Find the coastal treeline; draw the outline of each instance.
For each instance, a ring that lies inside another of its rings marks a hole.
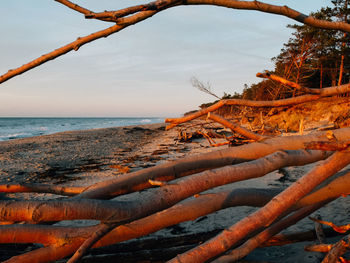
[[[304,87],[317,89],[349,83],[350,77],[350,35],[341,31],[329,30],[325,30],[307,25],[291,24],[287,26],[294,31],[289,39],[283,46],[279,54],[272,58],[275,67],[269,72]],[[249,86],[245,84],[242,93],[236,92],[233,94],[226,93],[219,99],[270,100],[283,99],[297,96],[305,93],[298,89],[270,79],[265,79],[257,83]],[[321,20],[350,23],[350,10],[348,0],[334,0],[331,7],[325,7],[318,11],[310,14],[316,18]],[[206,108],[216,102],[202,104],[199,108]],[[204,86],[197,83],[192,83],[194,87]]]

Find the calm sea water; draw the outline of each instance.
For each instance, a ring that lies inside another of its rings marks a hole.
[[[160,123],[165,120],[161,118],[0,118],[0,141],[10,140],[15,139],[35,136],[55,133],[58,132],[76,130],[83,130],[99,128],[116,127],[131,125],[136,125],[156,123]]]

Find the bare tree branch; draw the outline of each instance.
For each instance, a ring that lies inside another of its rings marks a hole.
[[[112,34],[121,30],[129,26],[146,19],[154,15],[157,11],[143,11],[132,16],[125,18],[118,24],[112,26],[108,28],[91,34],[87,36],[81,37],[74,41],[68,44],[42,56],[18,68],[9,70],[9,71],[0,77],[0,84],[10,79],[15,76],[19,75],[44,63],[54,59],[69,52],[73,50],[77,51],[80,47],[88,43],[103,37],[107,37]]]
[[[231,129],[232,132],[235,132],[244,136],[248,138],[256,141],[260,141],[269,137],[265,136],[264,136],[250,131],[241,126],[228,121],[218,115],[212,113],[208,113],[208,118],[223,125],[224,126]]]
[[[320,94],[321,90],[319,89],[312,89],[304,87],[301,86],[301,85],[291,81],[285,79],[281,77],[271,73],[267,71],[266,71],[262,73],[257,73],[256,76],[262,78],[267,78],[273,80],[277,82],[294,88],[306,92],[304,93],[316,94]]]
[[[106,12],[98,14],[77,5],[67,0],[56,0],[74,10],[83,14],[88,18],[97,18],[106,21],[113,21],[118,23],[111,27],[80,38],[73,42],[44,55],[18,68],[10,70],[6,73],[0,76],[0,84],[31,69],[56,58],[73,50],[77,50],[83,45],[103,37],[106,37],[121,30],[130,25],[135,24],[152,16],[158,12],[171,7],[181,5],[213,5],[236,9],[255,10],[268,13],[276,14],[288,17],[302,23],[312,26],[325,29],[341,30],[346,32],[350,32],[350,25],[343,22],[333,22],[321,20],[305,15],[286,6],[277,6],[264,3],[257,1],[216,0],[160,0],[143,5],[140,5],[116,11]],[[124,17],[130,14],[135,14],[127,17]],[[121,19],[119,17],[125,18]]]
[[[346,23],[342,22],[334,22],[316,19],[316,18],[303,14],[286,6],[280,6],[272,5],[257,1],[248,1],[226,0],[186,0],[184,4],[193,5],[215,5],[234,9],[253,10],[274,14],[281,15],[287,17],[304,24],[309,25],[313,27],[325,29],[339,30],[347,32],[350,32],[350,25]]]
[[[92,232],[91,236],[83,242],[83,243],[79,248],[67,262],[68,263],[75,263],[79,261],[95,243],[115,228],[118,224],[114,224],[102,223],[96,231]]]
[[[86,16],[90,16],[88,15],[95,13],[90,10],[73,3],[67,0],[55,0],[55,1],[60,3],[80,13],[81,13]]]
[[[217,96],[217,95],[212,92],[211,91],[210,85],[208,82],[207,85],[205,85],[196,78],[192,76],[191,81],[192,86],[203,92],[213,96],[216,98],[220,99],[221,98]]]

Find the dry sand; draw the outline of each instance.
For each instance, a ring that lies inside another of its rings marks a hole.
[[[0,142],[0,179],[2,183],[15,182],[44,182],[65,185],[88,185],[117,176],[121,172],[114,166],[129,167],[131,171],[151,166],[187,155],[196,154],[214,150],[204,138],[185,143],[177,140],[178,130],[164,131],[164,124],[152,124],[150,125],[136,126],[67,132],[3,142]],[[187,234],[225,228],[231,225],[255,210],[255,208],[245,207],[237,207],[223,210],[190,222],[185,222],[176,227],[165,229],[151,235],[156,237],[172,236],[178,234]],[[246,260],[265,262],[320,262],[320,254],[316,253],[304,252],[303,246],[314,242],[304,242],[285,246],[258,249],[249,255]],[[290,177],[285,180],[280,180],[283,175],[277,172],[269,174],[262,178],[220,187],[216,189],[251,187],[268,188],[275,187],[279,188],[287,186],[313,167],[312,165],[301,167],[287,167]],[[350,208],[349,198],[342,197],[316,212],[325,220],[340,224],[348,224]],[[309,230],[313,229],[313,221],[305,219],[286,231],[289,232]],[[8,194],[9,198],[54,198],[54,196],[47,194]]]

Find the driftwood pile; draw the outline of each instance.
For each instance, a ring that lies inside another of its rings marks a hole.
[[[256,247],[270,240],[279,232],[340,196],[349,194],[350,172],[339,172],[350,163],[350,128],[343,128],[332,131],[317,132],[306,135],[279,137],[270,137],[253,132],[212,113],[216,109],[223,105],[241,105],[253,107],[271,107],[292,105],[350,91],[350,84],[317,90],[306,88],[273,75],[264,73],[258,75],[280,81],[285,85],[290,85],[307,94],[289,99],[272,101],[222,100],[208,108],[182,118],[165,120],[170,123],[169,128],[209,113],[209,118],[256,142],[195,156],[191,156],[175,161],[123,175],[117,178],[96,184],[86,188],[37,184],[27,185],[9,184],[0,186],[1,192],[41,192],[58,194],[66,197],[54,200],[43,201],[21,200],[0,200],[0,207],[0,243],[7,244],[29,243],[43,246],[9,259],[5,262],[48,262],[61,259],[74,254],[67,262],[75,262],[84,255],[89,248],[101,247],[140,237],[172,225],[199,217],[230,206],[258,206],[260,209],[211,238],[205,235],[203,243],[183,246],[185,250],[168,262],[230,262],[241,259]],[[77,5],[67,0],[56,1],[82,14],[88,19],[96,19],[114,24],[110,27],[83,37],[6,73],[0,77],[0,83],[67,53],[97,39],[105,37],[146,19],[168,8],[183,5],[213,5],[236,9],[247,9],[282,15],[308,25],[325,29],[341,30],[350,33],[350,24],[320,20],[283,6],[276,6],[254,1],[216,0],[161,0],[120,10],[97,13]],[[278,192],[274,190],[242,189],[206,195],[201,192],[222,185],[263,176],[270,172],[289,166],[303,165],[319,162],[317,166],[289,187]],[[78,219],[97,220],[97,224],[90,226],[55,226],[53,222]],[[324,262],[336,262],[329,257],[337,259],[348,243],[348,239],[327,248],[330,252]],[[115,197],[140,190],[138,199],[128,201],[109,200]],[[141,190],[153,187],[147,191]]]
[[[237,206],[254,206],[262,208],[209,239],[210,235],[198,237],[194,243],[188,242],[167,254],[168,257],[183,252],[168,262],[203,262],[217,258],[215,262],[231,262],[242,258],[258,246],[267,242],[282,230],[295,223],[336,198],[349,194],[350,172],[339,171],[350,164],[350,128],[343,128],[330,131],[321,131],[303,135],[268,137],[255,134],[247,129],[231,123],[218,116],[210,114],[210,118],[257,142],[213,151],[209,153],[188,157],[130,173],[124,174],[117,178],[98,183],[86,188],[37,184],[25,185],[9,184],[0,186],[0,192],[41,192],[58,194],[67,197],[48,201],[8,200],[0,200],[0,220],[4,223],[0,228],[0,243],[39,243],[45,246],[11,258],[5,262],[47,262],[60,259],[75,253],[68,262],[75,262],[85,254],[89,248],[105,246],[136,238],[176,224],[203,216],[228,207]],[[300,166],[316,162],[320,162],[312,170],[286,189],[243,189],[205,194],[201,192],[223,185],[253,178],[261,177],[273,171],[290,166]],[[80,220],[97,220],[101,223],[90,226],[56,226],[48,223],[66,220]],[[118,196],[145,189],[152,188],[147,191],[141,191],[136,199],[127,201],[108,200]],[[178,125],[184,119],[170,120]]]

